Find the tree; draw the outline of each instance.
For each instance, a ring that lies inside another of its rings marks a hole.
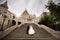
[[[50,15],[45,14],[47,15],[44,15],[44,17],[42,17],[39,23],[40,24],[42,24],[55,30],[54,22],[53,17],[53,16],[49,14]]]
[[[51,15],[52,15],[58,20],[60,20],[60,3],[55,4],[52,0],[50,0],[49,2],[48,0],[48,5],[46,6],[51,13]]]
[[[48,6],[47,4],[46,9],[47,7],[53,17],[55,26],[55,29],[60,28],[59,24],[60,26],[60,3],[55,4],[52,0],[51,0],[48,2]],[[59,23],[58,24],[58,22],[59,22]],[[58,26],[59,26],[59,27],[58,28]]]
[[[46,5],[46,9],[47,7],[48,9],[53,16],[54,16],[54,14],[56,10],[56,4],[51,0],[49,2],[48,0],[48,5]]]

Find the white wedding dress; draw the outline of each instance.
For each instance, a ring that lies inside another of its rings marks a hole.
[[[30,35],[36,34],[35,33],[35,31],[31,25],[30,26],[28,33]]]

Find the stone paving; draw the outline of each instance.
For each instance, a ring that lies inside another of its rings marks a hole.
[[[24,24],[20,27],[16,28],[15,30],[5,37],[4,36],[3,40],[58,40],[54,37],[49,33],[45,30],[41,28],[40,28],[35,24],[31,23],[33,24],[29,24],[27,23],[25,24]],[[33,35],[29,35],[25,32],[27,32],[27,27],[28,25],[32,25],[36,33]]]

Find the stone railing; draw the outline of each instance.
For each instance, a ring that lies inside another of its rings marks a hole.
[[[22,24],[18,25],[18,27],[20,27],[25,23],[20,23]]]
[[[58,39],[60,39],[60,31],[56,31],[44,25],[41,25],[37,24],[38,26],[44,29],[51,34]]]
[[[0,39],[4,37],[14,30],[15,28],[16,30],[17,25],[16,25],[14,26],[13,26],[9,28],[8,28],[5,30],[4,31],[0,31]]]

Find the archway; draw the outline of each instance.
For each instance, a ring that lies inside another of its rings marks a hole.
[[[22,24],[20,23],[22,22],[18,22],[18,25]]]
[[[14,20],[12,20],[12,26],[16,25],[16,21]]]

